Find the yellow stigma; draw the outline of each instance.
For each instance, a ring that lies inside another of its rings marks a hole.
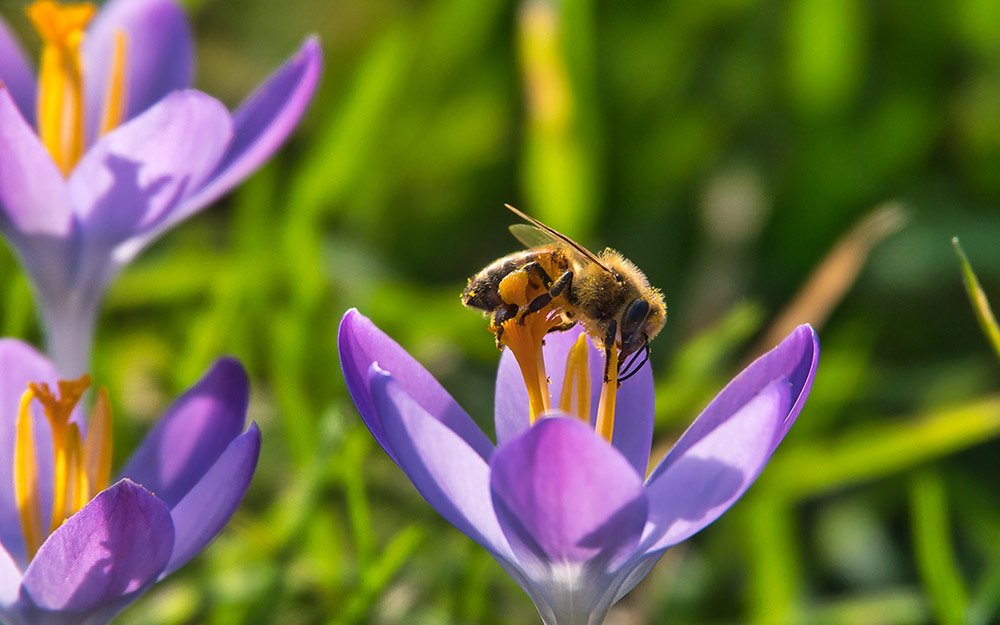
[[[560,320],[558,316],[553,316],[543,311],[506,321],[502,325],[503,332],[501,341],[510,349],[520,368],[525,381],[529,399],[529,409],[530,423],[534,424],[540,415],[550,410],[550,398],[547,377],[541,347],[545,335],[549,330],[558,325]]]
[[[30,383],[21,400],[18,416],[14,463],[15,497],[21,521],[29,562],[47,536],[109,484],[110,479],[112,414],[106,391],[100,388],[90,422],[88,435],[83,439],[78,424],[70,422],[73,411],[90,384],[90,377],[85,375],[78,380],[58,382],[58,393],[52,391],[47,384]],[[52,434],[52,456],[53,466],[52,511],[49,524],[43,524],[38,476],[39,472],[32,427],[31,403],[36,400],[40,404]]]
[[[64,174],[68,174],[83,155],[85,138],[84,75],[81,50],[86,28],[96,13],[95,5],[89,3],[62,5],[51,0],[38,0],[27,8],[27,13],[42,41],[37,102],[37,121],[39,137]],[[118,125],[124,116],[125,36],[119,32],[116,38],[111,71],[100,130],[102,134]]]

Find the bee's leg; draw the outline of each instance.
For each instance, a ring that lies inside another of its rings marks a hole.
[[[564,291],[568,297],[571,292],[572,281],[574,276],[573,271],[567,271],[559,277],[559,278],[549,289],[549,295],[553,298],[560,296]]]
[[[533,261],[523,266],[521,270],[529,274],[535,274],[536,277],[540,279],[543,287],[547,289],[552,285],[553,281],[545,269],[537,261]]]
[[[576,321],[572,319],[567,319],[567,320],[549,330],[549,333],[556,332],[562,332],[570,329],[576,325]]]
[[[518,311],[518,306],[513,304],[499,306],[494,312],[491,322],[491,329],[495,334],[497,348],[502,350],[503,346],[502,342],[503,328],[503,323],[515,317]]]
[[[570,293],[573,276],[573,271],[567,271],[560,276],[558,280],[551,284],[547,293],[542,294],[533,299],[526,307],[525,315],[539,311],[550,303],[554,298],[558,297],[564,293]],[[522,316],[522,322],[524,317]]]
[[[617,322],[613,319],[610,323],[604,338],[605,359],[604,376],[604,382],[606,383],[610,381],[609,370],[611,350],[616,348],[615,339],[617,332]]]

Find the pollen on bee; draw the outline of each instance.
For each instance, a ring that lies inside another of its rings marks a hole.
[[[523,306],[529,303],[530,299],[531,280],[527,271],[520,269],[509,274],[499,283],[498,289],[501,300],[519,306]]]

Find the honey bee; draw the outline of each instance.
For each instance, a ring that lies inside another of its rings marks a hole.
[[[558,298],[563,322],[550,331],[563,331],[580,322],[584,330],[605,353],[605,382],[609,379],[608,365],[613,347],[619,348],[618,368],[619,382],[635,374],[648,360],[650,343],[666,323],[666,306],[660,291],[651,286],[641,270],[615,250],[607,248],[599,254],[594,254],[571,239],[510,205],[505,206],[528,223],[510,226],[511,233],[529,249],[512,253],[493,262],[470,279],[461,297],[464,305],[485,311],[491,320],[491,328],[497,335],[497,344],[501,346],[502,324],[508,320],[539,312]],[[527,279],[528,292],[541,292],[528,302],[518,302],[503,290],[501,283],[515,272],[522,272]],[[638,367],[632,368],[641,350],[646,355]],[[631,353],[636,355],[623,369],[622,364]]]

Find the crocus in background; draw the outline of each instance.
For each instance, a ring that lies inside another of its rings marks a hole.
[[[801,410],[812,384],[819,356],[818,338],[810,326],[800,326],[777,347],[752,363],[720,392],[645,480],[653,429],[654,396],[651,369],[646,366],[619,387],[610,442],[594,431],[604,407],[603,357],[578,329],[534,337],[552,391],[550,412],[531,416],[526,383],[509,349],[501,357],[495,395],[496,446],[424,368],[359,312],[351,310],[342,318],[339,334],[340,358],[346,382],[356,406],[373,435],[431,505],[452,524],[489,551],[532,600],[547,625],[601,624],[611,606],[634,587],[667,549],[709,525],[732,505],[757,477]],[[515,320],[504,336],[520,327]]]
[[[61,381],[52,363],[29,346],[13,339],[0,340],[0,609],[0,621],[12,625],[106,623],[153,584],[198,554],[226,524],[245,494],[257,464],[261,435],[255,423],[244,431],[248,399],[248,379],[241,365],[233,359],[219,359],[200,381],[173,403],[126,465],[118,481],[111,485],[111,409],[104,389],[98,391],[89,421],[77,404],[89,385],[87,375],[75,381]]]
[[[193,70],[193,52],[190,28],[180,7],[172,0],[112,0],[98,14],[92,4],[60,5],[48,0],[39,0],[26,9],[43,43],[37,80],[8,28],[0,21],[0,225],[32,281],[45,327],[48,351],[63,376],[77,376],[87,369],[95,321],[106,288],[123,267],[156,237],[219,198],[267,160],[295,128],[315,90],[322,58],[317,40],[311,39],[231,114],[218,100],[190,88]]]

